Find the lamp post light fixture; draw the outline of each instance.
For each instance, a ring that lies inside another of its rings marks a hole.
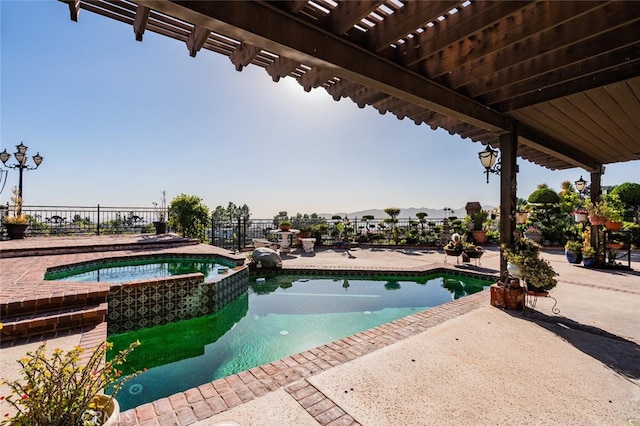
[[[17,163],[8,165],[7,162],[12,156],[5,150],[0,155],[0,159],[4,167],[18,169],[19,175],[18,195],[22,200],[23,190],[23,170],[36,170],[42,162],[44,158],[38,153],[32,157],[35,166],[28,165],[27,162],[28,158],[26,154],[28,149],[22,142],[16,146],[17,151],[13,155]]]
[[[498,151],[491,148],[491,146],[487,145],[486,149],[478,153],[478,155],[483,167],[485,168],[486,179],[486,183],[489,184],[489,173],[500,174],[501,167],[500,165],[500,161],[498,158]]]
[[[587,187],[588,182],[584,180],[582,176],[580,176],[580,179],[574,182],[575,184],[576,189],[579,193],[581,200],[583,197],[583,195]]]

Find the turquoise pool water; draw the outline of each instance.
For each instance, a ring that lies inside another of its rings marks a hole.
[[[96,282],[124,282],[136,280],[159,278],[192,273],[201,272],[206,278],[212,278],[227,272],[232,265],[219,259],[177,258],[147,258],[149,259],[125,260],[115,260],[99,262],[94,264],[78,266],[59,271],[45,273],[45,280]]]
[[[114,342],[114,351],[127,347],[131,341],[139,340],[142,344],[130,355],[124,372],[147,368],[146,372],[127,383],[117,396],[122,411],[236,373],[301,352],[488,288],[492,282],[453,275],[431,275],[427,277],[317,277],[283,275],[258,281],[252,277],[249,290],[218,313],[202,317],[116,335],[109,336],[109,340]]]

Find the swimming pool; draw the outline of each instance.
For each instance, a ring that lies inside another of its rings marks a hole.
[[[207,280],[228,272],[229,268],[234,266],[230,263],[218,258],[186,257],[147,257],[135,259],[110,259],[59,268],[46,272],[44,280],[96,282],[124,282],[138,280],[167,277],[179,275],[201,272]]]
[[[251,278],[249,290],[215,314],[110,336],[115,352],[127,346],[131,341],[138,340],[142,343],[130,356],[124,372],[147,368],[147,371],[126,384],[117,397],[122,411],[261,365],[304,351],[488,288],[492,281],[447,274],[432,274],[424,277],[365,277],[333,276],[329,277],[284,275],[264,278],[264,282]]]

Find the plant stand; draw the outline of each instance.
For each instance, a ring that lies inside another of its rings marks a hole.
[[[456,258],[456,264],[459,264],[460,262],[459,256],[461,256],[462,252],[462,250],[457,250],[443,249],[445,253],[445,256],[444,263],[447,263],[447,256],[455,256]]]
[[[525,302],[523,307],[523,311],[526,316],[527,310],[532,311],[535,309],[538,299],[539,298],[546,298],[551,299],[555,302],[550,310],[556,315],[560,313],[560,309],[557,306],[558,300],[545,291],[539,292],[527,290],[525,293]]]
[[[604,240],[602,243],[604,247],[605,261],[604,268],[611,269],[615,269],[632,270],[631,265],[631,256],[630,231],[616,231],[604,230]],[[619,241],[625,241],[617,246],[612,241],[615,235]],[[616,261],[624,259],[626,260],[626,264]]]

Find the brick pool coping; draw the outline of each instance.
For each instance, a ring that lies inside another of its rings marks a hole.
[[[190,425],[282,388],[321,425],[360,425],[354,419],[307,381],[309,377],[423,332],[448,320],[467,313],[487,304],[486,292],[479,292],[373,328],[255,368],[225,377],[173,395],[121,412],[119,426]],[[80,346],[93,347],[107,338],[106,322],[92,329],[82,331]]]

